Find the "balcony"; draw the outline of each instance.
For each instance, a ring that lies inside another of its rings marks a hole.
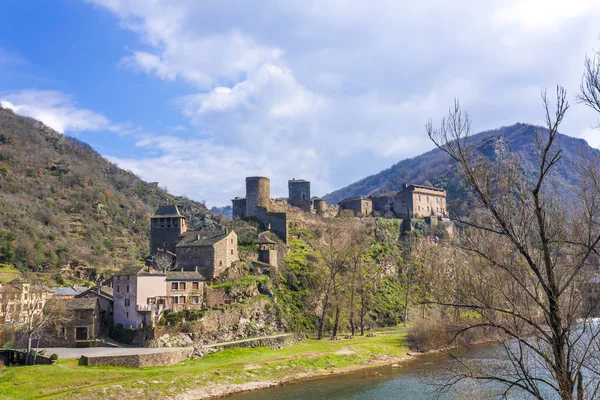
[[[137,311],[140,312],[151,312],[153,308],[153,304],[140,304],[138,305],[137,306]]]

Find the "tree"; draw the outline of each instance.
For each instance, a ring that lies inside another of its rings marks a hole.
[[[154,269],[161,272],[167,272],[173,270],[175,266],[174,262],[174,258],[167,251],[163,250],[164,251],[158,251],[151,257],[151,261]]]
[[[478,210],[467,217],[456,217],[462,227],[457,245],[472,258],[475,271],[457,285],[461,291],[452,298],[438,300],[439,304],[471,310],[479,314],[479,320],[456,333],[461,334],[471,329],[488,329],[502,339],[505,361],[500,372],[470,368],[465,362],[455,376],[446,383],[452,385],[466,378],[498,382],[505,385],[504,395],[518,388],[538,399],[548,398],[551,391],[563,399],[597,398],[600,372],[597,356],[599,328],[589,319],[591,307],[586,307],[586,285],[596,273],[594,262],[600,248],[600,191],[585,184],[597,178],[597,165],[582,169],[581,180],[569,203],[561,200],[552,184],[552,173],[561,160],[562,152],[558,138],[558,129],[569,107],[565,90],[559,86],[556,91],[556,106],[552,107],[546,93],[542,91],[546,128],[538,130],[535,141],[537,155],[535,176],[528,180],[522,175],[519,158],[509,156],[491,160],[477,154],[470,136],[470,121],[457,100],[437,129],[430,121],[426,127],[429,138],[458,164],[460,172],[476,198],[472,208]]]

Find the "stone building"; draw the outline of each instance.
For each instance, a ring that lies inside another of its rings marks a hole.
[[[366,198],[361,196],[356,196],[358,197],[353,197],[342,200],[339,204],[340,206],[340,213],[344,210],[348,210],[353,212],[355,217],[364,217],[372,215],[373,207],[371,199]]]
[[[20,323],[25,322],[37,314],[41,314],[47,301],[52,295],[51,291],[47,288],[41,285],[28,283],[20,279],[15,279],[10,282],[0,284],[0,323]]]
[[[446,198],[446,191],[442,189],[426,186],[410,184],[403,184],[403,189],[394,196],[394,209],[395,215],[399,218],[423,218],[432,216],[443,217],[447,217]]]
[[[75,298],[82,298],[97,299],[100,310],[101,326],[101,331],[104,333],[108,333],[113,324],[114,304],[113,288],[108,286],[96,286],[90,288],[83,292],[75,296]]]
[[[386,217],[394,215],[394,199],[395,193],[386,193],[386,194],[371,196],[369,198],[372,202],[373,214],[376,216],[381,216]]]
[[[186,219],[180,212],[176,205],[163,205],[158,208],[154,216],[151,217],[150,240],[150,250],[151,256],[155,255],[158,251],[168,252],[175,255],[176,246],[179,241],[179,236],[187,231]]]
[[[150,267],[131,266],[123,268],[113,276],[112,280],[114,299],[113,321],[115,326],[121,324],[126,328],[133,328],[137,329],[154,324],[153,323],[163,310],[154,299],[161,297],[166,298],[166,275],[155,270]]]
[[[213,228],[209,228],[198,231],[190,231],[185,233],[176,247],[176,270],[191,271],[198,271],[207,281],[219,276],[226,269],[232,266],[233,263],[239,260],[237,245],[237,234],[232,230]]]
[[[59,331],[57,334],[58,339],[56,344],[70,344],[79,342],[92,341],[100,338],[102,330],[102,319],[100,307],[97,298],[63,298],[65,309],[68,314],[68,318],[58,327]]]
[[[296,207],[301,209],[304,211],[311,212],[310,182],[305,180],[299,179],[293,179],[288,181],[288,205]]]
[[[167,301],[169,302],[168,309],[174,311],[178,311],[193,308],[202,308],[204,293],[204,277],[197,271],[169,271],[166,273],[167,297]]]
[[[265,264],[272,266],[277,267],[278,263],[278,253],[276,247],[276,242],[270,239],[263,234],[261,234],[257,242],[258,248],[258,261]]]
[[[237,197],[233,199],[232,200],[232,209],[233,219],[242,219],[246,217],[246,198],[241,197]]]

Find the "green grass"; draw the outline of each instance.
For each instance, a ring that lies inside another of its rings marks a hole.
[[[98,398],[103,399],[144,398],[163,399],[199,387],[221,383],[241,383],[255,381],[274,380],[303,373],[328,373],[334,370],[354,365],[362,365],[385,356],[401,357],[408,350],[404,346],[405,330],[398,330],[388,334],[378,334],[375,338],[359,337],[353,339],[336,341],[307,339],[295,345],[272,351],[269,347],[227,349],[198,360],[188,360],[176,366],[143,368],[107,367],[94,367],[78,366],[76,360],[59,360],[58,364],[27,367],[4,367],[0,374],[0,399],[34,399],[38,398],[61,399],[77,399]]]
[[[7,283],[13,280],[21,277],[21,272],[11,265],[5,264],[0,264],[0,283]]]
[[[243,277],[236,280],[230,281],[225,282],[209,286],[211,288],[230,288],[236,286],[246,286],[250,285],[254,283],[265,283],[268,279],[268,275],[249,275]]]

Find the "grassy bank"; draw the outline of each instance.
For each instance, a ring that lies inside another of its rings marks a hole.
[[[0,376],[0,399],[29,399],[38,398],[61,399],[77,399],[98,398],[103,399],[148,398],[158,399],[173,398],[187,399],[215,396],[251,388],[268,386],[297,378],[327,374],[394,361],[406,356],[405,335],[404,330],[394,330],[371,338],[359,337],[337,341],[324,340],[320,341],[309,339],[279,350],[272,350],[267,347],[251,349],[230,349],[210,355],[200,360],[189,360],[176,366],[147,368],[101,367],[78,366],[76,360],[60,360],[57,365],[2,368]]]

